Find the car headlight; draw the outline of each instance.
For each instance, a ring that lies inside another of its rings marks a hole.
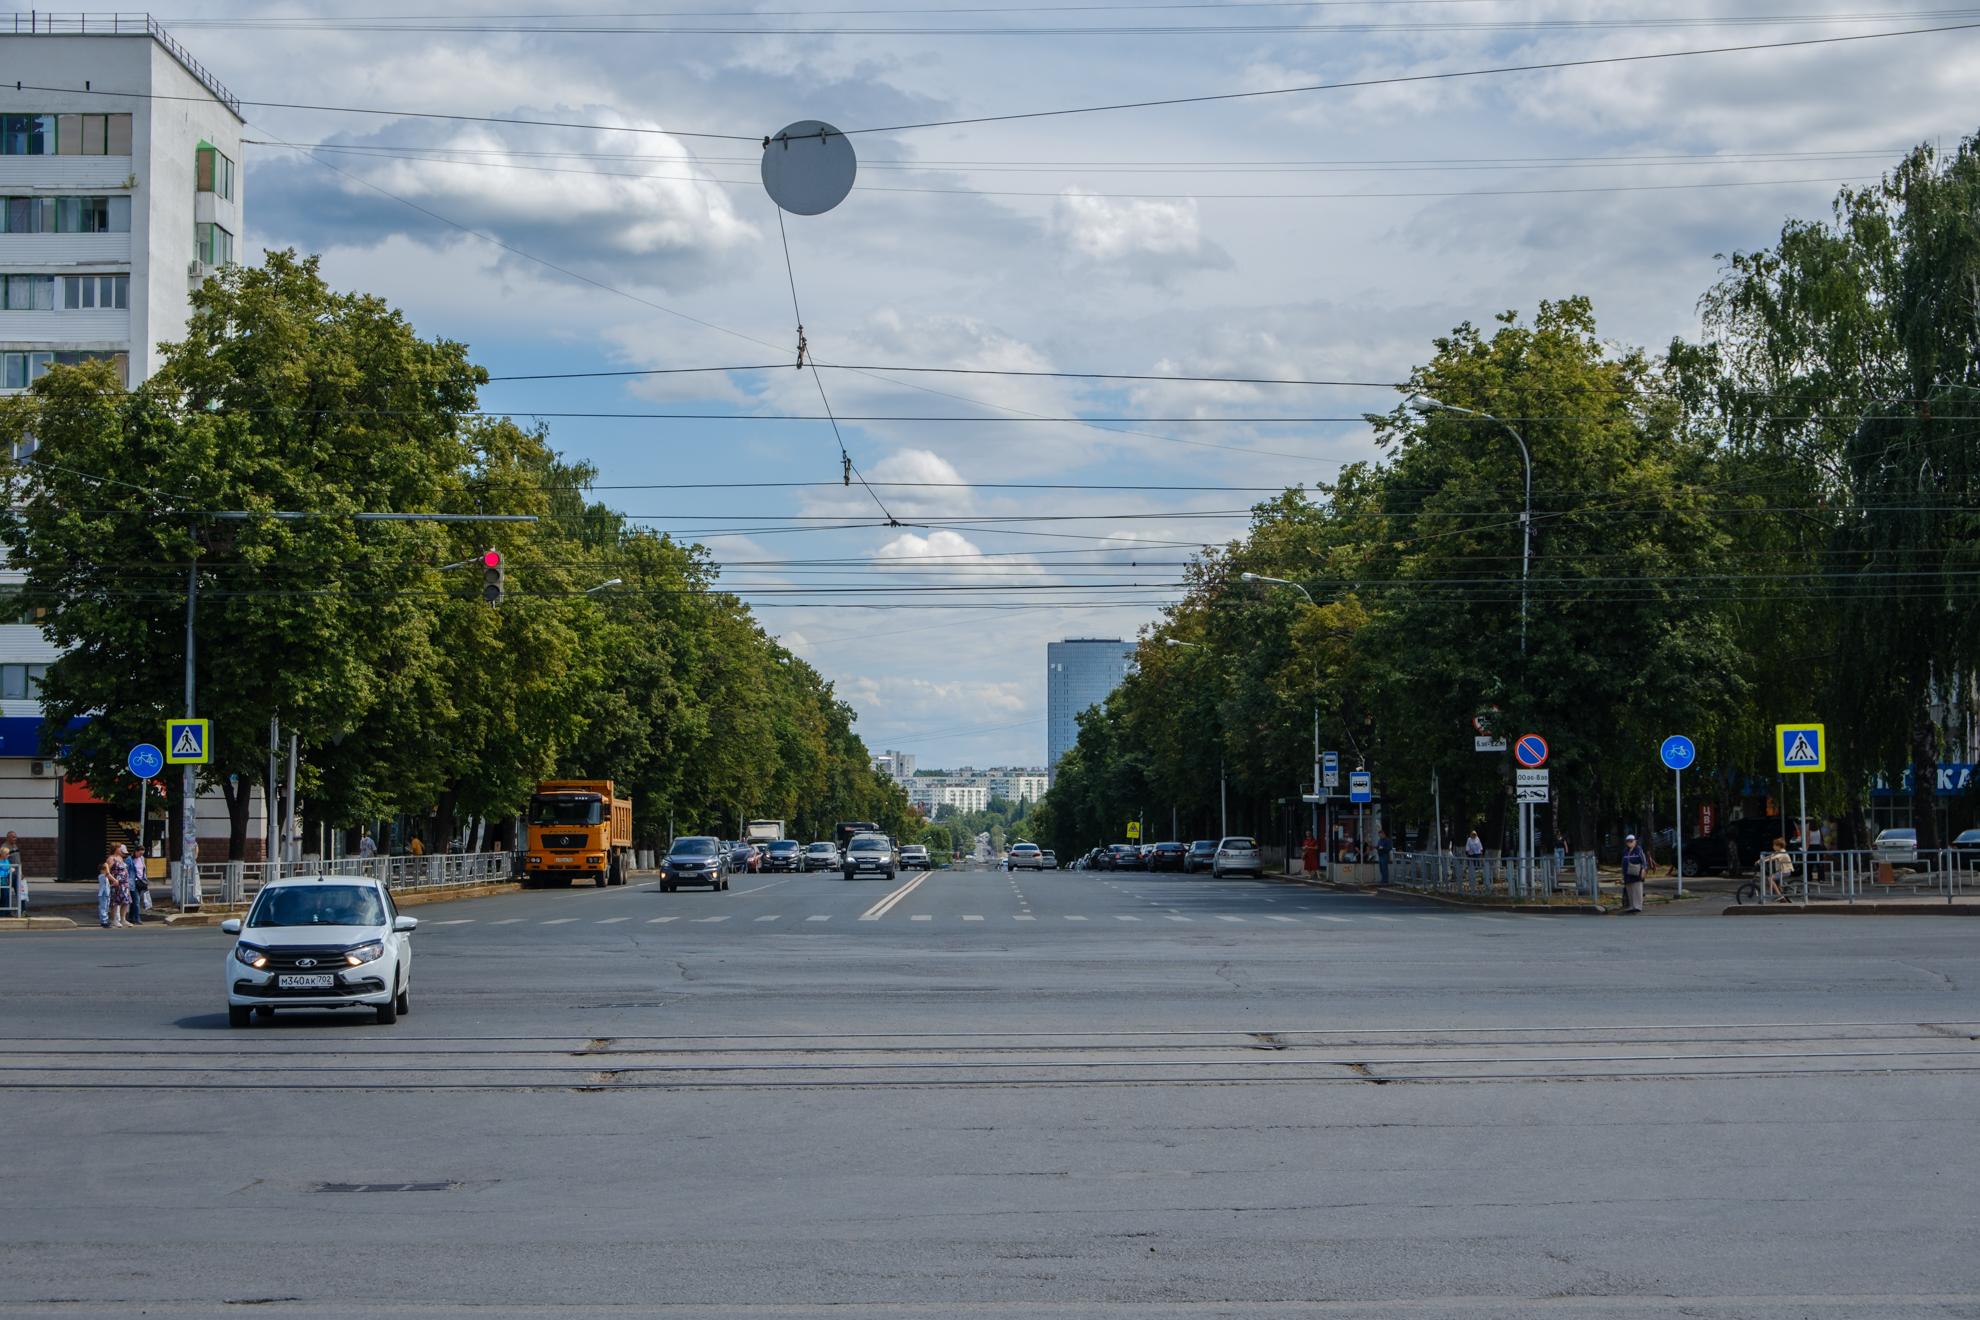
[[[528,864],[534,866],[538,866],[542,864],[543,859],[539,856],[532,855],[528,857]]]
[[[235,946],[233,957],[238,961],[257,969],[266,967],[269,960],[266,950],[244,943],[240,943]]]
[[[381,958],[385,950],[382,942],[372,942],[349,950],[345,956],[348,965],[357,966]]]

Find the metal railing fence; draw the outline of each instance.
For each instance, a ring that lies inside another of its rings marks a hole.
[[[1493,853],[1473,857],[1454,851],[1399,854],[1392,859],[1390,884],[1429,892],[1472,897],[1502,897],[1521,900],[1550,899],[1570,893],[1595,901],[1598,890],[1596,858],[1592,851],[1569,855],[1542,852],[1523,867],[1518,856]]]
[[[77,12],[59,13],[31,10],[13,14],[11,32],[16,35],[148,35],[156,40],[203,85],[238,117],[241,113],[240,101],[148,12]]]
[[[515,875],[515,854],[508,852],[484,852],[467,854],[355,857],[282,863],[240,862],[201,863],[197,868],[198,894],[188,893],[175,881],[174,890],[181,907],[194,907],[206,902],[228,905],[246,903],[273,877],[304,875],[366,876],[384,881],[392,892],[451,888],[507,880]]]

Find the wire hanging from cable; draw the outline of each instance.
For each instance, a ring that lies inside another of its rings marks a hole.
[[[902,526],[855,465],[847,449],[820,375],[810,358],[795,281],[782,207],[773,203],[777,215],[781,245],[785,259],[797,334],[796,366],[800,371],[809,368],[840,453],[845,485],[849,486],[852,478],[857,477],[861,485],[887,519],[890,527]]]

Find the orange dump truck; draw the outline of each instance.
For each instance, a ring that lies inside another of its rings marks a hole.
[[[616,796],[612,781],[557,780],[540,782],[527,808],[527,843],[523,883],[530,889],[552,884],[567,886],[579,878],[590,878],[596,886],[626,883],[631,864],[632,834],[632,805],[630,799]]]

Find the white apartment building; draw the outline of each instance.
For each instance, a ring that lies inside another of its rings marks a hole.
[[[991,771],[989,781],[990,796],[1014,802],[1038,801],[1043,798],[1049,786],[1049,776],[1042,769],[1030,771]]]
[[[192,289],[240,252],[243,227],[242,119],[236,99],[148,16],[23,14],[0,20],[0,54],[14,74],[0,88],[0,393],[19,392],[53,364],[107,357],[131,386],[157,370],[159,342],[182,338]],[[56,651],[7,596],[19,573],[0,570],[0,735],[0,829],[19,832],[30,879],[93,874],[108,840],[124,838],[124,825],[83,784],[69,783],[40,753],[41,712],[36,685]],[[201,801],[198,821],[204,859],[225,848],[228,818],[217,794]],[[249,839],[262,838],[258,810]]]

